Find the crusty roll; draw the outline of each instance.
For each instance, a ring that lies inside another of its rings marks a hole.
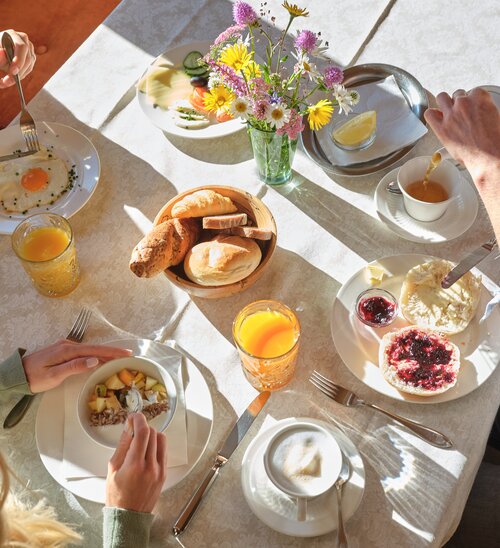
[[[179,264],[184,258],[189,250],[197,241],[199,237],[200,229],[198,222],[193,219],[172,219],[161,223],[153,228],[137,245],[133,250],[129,266],[133,273],[139,277],[152,277],[169,267]]]
[[[237,208],[231,199],[211,190],[200,190],[186,196],[173,206],[171,212],[172,217],[178,218],[201,217],[215,215],[220,215],[237,212]]]
[[[443,393],[455,385],[460,366],[460,352],[458,347],[447,339],[444,335],[431,329],[414,326],[410,326],[388,333],[382,338],[379,349],[379,364],[383,375],[386,380],[400,391],[420,396],[431,396]]]
[[[186,256],[184,262],[184,269],[187,276],[193,282],[206,286],[219,286],[232,284],[245,278],[255,270],[260,263],[262,256],[261,250],[254,240],[220,234],[208,242],[202,242],[191,249]]]

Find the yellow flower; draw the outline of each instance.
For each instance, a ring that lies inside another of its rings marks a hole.
[[[243,70],[244,75],[247,80],[254,78],[259,78],[262,74],[260,68],[260,67],[256,62],[252,60],[248,64]]]
[[[282,5],[289,13],[292,17],[298,17],[302,16],[307,17],[310,13],[306,10],[308,9],[300,8],[295,4],[291,4],[287,1],[285,0],[283,4]]]
[[[244,44],[240,43],[235,43],[235,44],[226,48],[222,51],[220,56],[219,61],[232,68],[239,73],[241,70],[246,68],[252,60],[252,55],[248,52],[247,48]]]
[[[323,99],[319,101],[314,105],[309,106],[308,111],[308,118],[309,124],[311,129],[317,131],[329,122],[331,118],[333,111],[333,107],[332,103],[328,100]]]
[[[234,94],[225,87],[221,85],[215,87],[206,93],[203,98],[204,105],[207,110],[211,112],[215,112],[217,114],[227,111],[235,97]]]

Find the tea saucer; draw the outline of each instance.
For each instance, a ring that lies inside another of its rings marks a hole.
[[[435,221],[423,222],[415,220],[406,212],[401,195],[388,192],[386,188],[389,182],[396,180],[399,167],[384,176],[376,188],[374,197],[377,213],[381,221],[391,230],[403,238],[414,242],[425,243],[437,243],[452,240],[460,236],[470,228],[476,219],[479,204],[475,189],[469,181],[462,176],[460,195],[448,207],[444,215]]]
[[[267,475],[264,466],[264,454],[270,440],[279,430],[298,421],[327,429],[335,438],[344,456],[351,462],[351,476],[343,488],[342,505],[344,521],[348,520],[356,511],[363,496],[365,481],[365,473],[362,458],[353,443],[339,430],[329,423],[309,418],[289,418],[278,422],[257,436],[248,447],[242,462],[242,485],[245,498],[252,512],[263,522],[271,528],[283,534],[299,537],[311,537],[327,534],[337,528],[337,504],[335,487],[324,494],[308,501],[306,520],[297,522],[297,503],[275,487]]]

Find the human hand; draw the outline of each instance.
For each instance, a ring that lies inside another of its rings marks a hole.
[[[22,32],[17,32],[11,29],[7,31],[0,32],[0,45],[1,43],[1,37],[4,32],[8,32],[12,38],[14,43],[14,55],[12,64],[9,66],[5,50],[0,46],[0,71],[8,73],[0,79],[0,88],[6,88],[15,84],[14,75],[18,74],[21,79],[31,72],[36,61],[36,57],[33,45],[26,34]]]
[[[31,392],[37,393],[46,391],[57,386],[65,380],[68,376],[82,373],[103,363],[110,360],[131,355],[131,350],[106,346],[78,344],[67,340],[61,340],[54,344],[28,355],[23,356],[22,361]]]
[[[140,512],[151,513],[160,495],[166,476],[166,436],[162,433],[157,432],[153,427],[149,427],[143,413],[129,414],[126,427],[123,432],[118,446],[108,464],[108,473],[106,483],[106,506],[120,508]]]
[[[474,177],[475,172],[482,172],[491,160],[500,160],[500,115],[496,106],[488,92],[480,88],[475,88],[468,94],[463,90],[456,90],[451,98],[446,92],[440,93],[436,98],[439,108],[426,110],[424,117],[438,138],[454,158],[464,164]]]

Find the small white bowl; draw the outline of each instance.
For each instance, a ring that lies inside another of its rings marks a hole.
[[[435,221],[443,215],[451,202],[459,196],[461,189],[461,177],[460,172],[449,160],[442,160],[436,169],[430,174],[430,179],[439,183],[443,186],[449,197],[447,200],[433,203],[418,200],[409,195],[406,191],[408,185],[418,180],[422,181],[432,156],[425,156],[411,159],[400,168],[397,177],[398,185],[402,193],[404,205],[407,212],[410,216],[419,221],[428,222]]]
[[[87,379],[80,392],[77,403],[77,414],[81,427],[92,440],[101,445],[112,449],[116,448],[124,428],[125,424],[101,426],[90,426],[90,410],[87,402],[94,391],[96,384],[100,384],[114,374],[123,369],[136,370],[157,379],[165,385],[168,396],[168,410],[149,421],[149,425],[154,427],[157,431],[162,432],[167,428],[172,419],[175,412],[177,400],[176,386],[170,374],[161,366],[152,360],[141,357],[134,356],[112,360],[97,368]]]

